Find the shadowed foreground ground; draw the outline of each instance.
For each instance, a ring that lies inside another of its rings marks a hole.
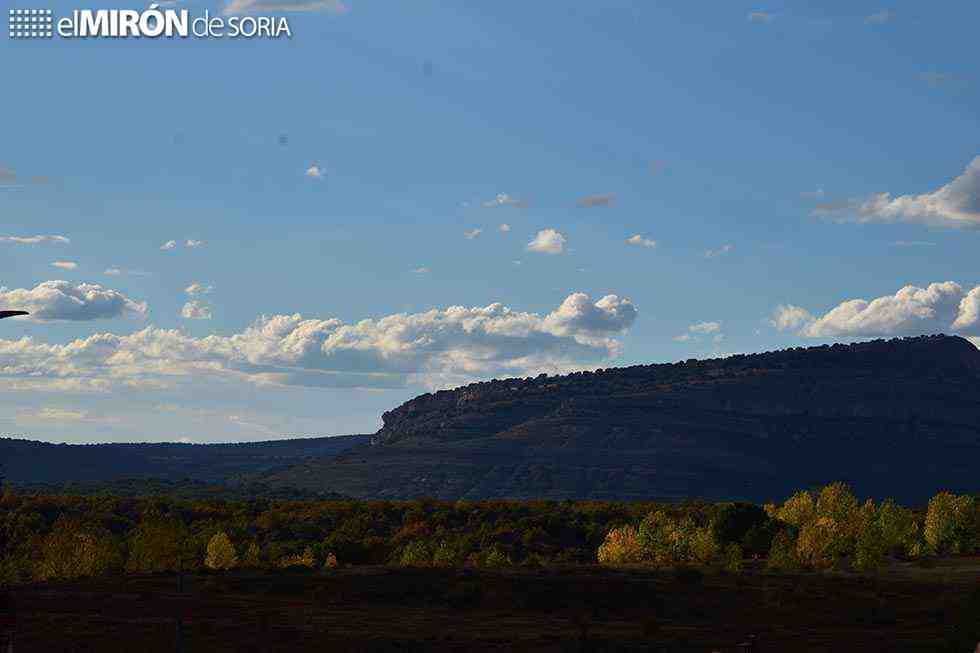
[[[758,633],[761,651],[942,651],[949,633],[962,628],[966,596],[980,585],[980,557],[938,562],[933,566],[900,565],[878,579],[844,574],[771,575],[751,570],[740,576],[644,570],[614,570],[597,567],[485,569],[413,569],[374,567],[340,569],[330,573],[244,572],[187,577],[184,595],[177,595],[173,576],[135,576],[70,583],[40,584],[15,591],[18,624],[17,651],[174,651],[175,615],[183,614],[184,651],[289,651],[524,650],[567,651],[596,650],[734,651],[747,633]]]

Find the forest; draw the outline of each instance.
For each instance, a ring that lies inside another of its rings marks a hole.
[[[893,561],[923,560],[975,553],[980,549],[980,503],[975,496],[939,492],[922,509],[903,507],[890,500],[859,500],[845,483],[836,483],[817,489],[797,492],[782,502],[769,504],[692,502],[672,504],[592,501],[364,501],[176,499],[163,496],[145,497],[44,495],[7,490],[0,499],[0,578],[6,584],[136,573],[246,568],[275,570],[298,569],[328,571],[339,566],[388,565],[411,567],[482,567],[576,565],[713,567],[737,574],[749,562],[773,570],[851,570],[864,573],[881,569]]]

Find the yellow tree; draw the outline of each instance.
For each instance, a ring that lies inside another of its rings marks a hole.
[[[216,570],[227,570],[232,569],[238,566],[238,557],[233,544],[226,533],[222,531],[212,536],[207,546],[205,560],[205,564],[208,568]]]
[[[956,553],[970,553],[976,544],[977,514],[975,498],[965,495],[960,496],[947,492],[940,492],[930,500],[925,521],[924,536],[930,551],[937,554],[949,552]]]
[[[72,579],[100,575],[119,569],[122,565],[122,555],[111,534],[107,529],[96,525],[86,524],[74,519],[62,517],[57,520],[51,533],[46,536],[42,542],[36,573],[37,578],[41,580],[56,579]]]

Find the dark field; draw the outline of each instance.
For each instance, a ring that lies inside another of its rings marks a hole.
[[[183,616],[184,651],[410,651],[414,650],[673,651],[733,651],[749,632],[759,635],[758,651],[973,651],[973,646],[947,649],[953,638],[969,638],[980,617],[967,598],[980,584],[980,557],[961,557],[927,564],[897,563],[877,577],[838,573],[771,574],[752,568],[740,575],[685,570],[617,569],[594,566],[490,569],[481,568],[425,569],[382,567],[341,568],[330,572],[236,572],[187,576],[183,595],[177,593],[174,575],[138,575],[30,585],[14,590],[18,622],[17,651],[175,651],[175,616]]]

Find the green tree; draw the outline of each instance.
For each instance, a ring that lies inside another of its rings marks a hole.
[[[179,517],[156,514],[148,514],[140,522],[131,534],[129,541],[129,555],[126,565],[127,571],[153,572],[185,570],[196,568],[198,560],[197,549],[189,529]]]
[[[259,546],[256,542],[251,542],[246,549],[241,561],[241,566],[247,568],[257,569],[264,566],[261,556],[261,550]]]

